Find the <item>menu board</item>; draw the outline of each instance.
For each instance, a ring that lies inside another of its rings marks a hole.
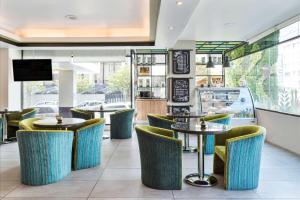
[[[174,49],[172,58],[173,66],[173,73],[176,74],[189,74],[190,72],[190,51],[188,50],[175,50]]]
[[[190,106],[172,106],[172,113],[176,114],[177,113],[184,113],[187,111],[185,110],[190,111]],[[186,120],[183,118],[177,118],[176,121],[179,122],[183,122]]]
[[[187,78],[173,78],[172,81],[172,101],[175,102],[189,102],[189,79]]]

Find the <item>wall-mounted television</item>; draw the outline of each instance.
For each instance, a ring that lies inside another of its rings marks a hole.
[[[52,63],[51,59],[15,59],[17,60],[13,60],[13,69],[14,81],[49,81],[53,80],[52,71]]]

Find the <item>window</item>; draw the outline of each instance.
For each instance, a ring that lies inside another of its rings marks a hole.
[[[215,67],[213,68],[206,68],[206,64],[208,60],[208,54],[196,54],[196,86],[202,86],[206,87],[209,86],[216,87],[220,87],[224,85],[223,78],[222,58],[222,55],[220,54],[211,55],[212,59],[213,63],[214,61]]]
[[[54,80],[45,82],[24,82],[23,93],[24,94],[22,100],[24,107],[35,107],[39,109],[39,113],[42,117],[49,116],[54,116],[59,113],[64,116],[69,116],[68,108],[75,107],[94,110],[100,109],[101,105],[105,109],[117,110],[131,107],[131,72],[130,57],[126,57],[126,51],[120,50],[76,50],[72,51],[58,50],[37,50],[39,51],[26,50],[24,53],[24,59],[36,59],[43,58],[52,59],[52,64],[54,76]],[[112,113],[105,113],[106,122],[109,123],[109,115]]]
[[[300,38],[298,38],[249,55],[242,57],[231,62],[231,68],[225,69],[226,81],[226,87],[248,86],[252,93],[256,107],[261,108],[299,115],[300,113]]]
[[[129,108],[131,106],[131,102],[130,82],[131,84],[130,65],[126,62],[106,63],[94,62],[88,63],[74,63],[82,69],[76,72],[76,81],[77,89],[76,100],[75,104],[77,108],[92,110],[98,110],[102,107],[104,109],[118,110],[123,109]],[[106,120],[106,123],[110,123],[110,113],[105,113],[104,116]]]
[[[58,112],[59,90],[59,83],[58,79],[59,75],[59,71],[54,69],[53,72],[53,81],[36,81],[24,82],[23,85],[23,106],[24,108],[33,107],[37,108],[38,112],[39,115],[44,116],[55,116]]]

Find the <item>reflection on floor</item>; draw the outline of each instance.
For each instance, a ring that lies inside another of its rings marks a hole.
[[[103,148],[103,161],[100,167],[72,172],[67,178],[57,183],[44,186],[35,187],[27,186],[20,184],[20,178],[18,152],[17,142],[0,146],[0,199],[9,200],[20,200],[25,199],[42,200],[65,200],[74,199],[79,200],[83,199],[104,200],[125,199],[123,200],[138,199],[145,199],[149,200],[154,199],[246,199],[287,199],[289,198],[300,199],[300,158],[283,150],[268,144],[264,146],[260,184],[258,189],[249,191],[227,191],[223,189],[223,180],[221,176],[217,176],[219,182],[217,186],[209,188],[199,188],[184,184],[182,190],[178,191],[163,191],[150,189],[142,185],[140,179],[140,169],[139,153],[136,135],[132,138],[127,140],[105,140]],[[196,153],[183,153],[183,175],[196,171]],[[206,173],[212,173],[212,156],[206,156]],[[195,146],[195,138],[191,138],[191,143]]]

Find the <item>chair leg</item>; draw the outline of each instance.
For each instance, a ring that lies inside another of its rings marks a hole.
[[[213,168],[213,172],[216,174],[224,174],[224,164],[223,160],[221,160],[215,153],[214,155],[214,159]]]

